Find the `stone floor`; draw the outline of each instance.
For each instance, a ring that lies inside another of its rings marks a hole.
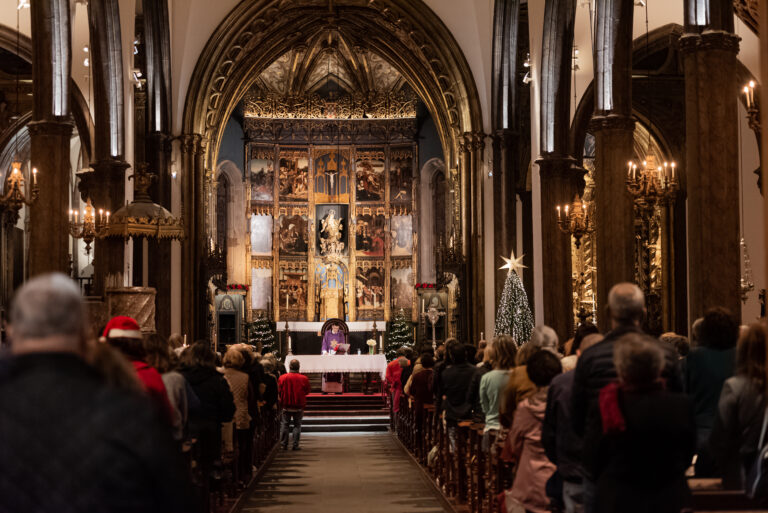
[[[420,470],[389,433],[325,433],[302,435],[302,451],[281,451],[250,496],[243,503],[242,512],[253,513],[309,513],[313,512],[336,513],[440,513],[447,511],[437,493]]]

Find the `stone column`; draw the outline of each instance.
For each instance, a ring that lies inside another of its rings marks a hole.
[[[741,316],[740,287],[739,200],[738,130],[737,107],[739,88],[736,82],[736,67],[739,48],[739,37],[725,30],[704,30],[701,34],[687,33],[681,37],[680,43],[685,75],[686,99],[686,175],[688,208],[689,319],[692,321],[702,316],[707,309],[716,306],[727,307],[739,320]]]
[[[500,256],[509,256],[513,250],[516,251],[516,225],[517,221],[516,210],[517,204],[515,187],[517,180],[515,165],[515,155],[517,134],[510,130],[506,129],[495,132],[493,140],[493,153],[494,235],[494,264],[499,261]],[[487,305],[495,310],[502,294],[507,274],[507,270],[499,270],[499,266],[494,265],[495,301],[494,305]]]
[[[70,140],[72,133],[72,125],[70,119],[70,90],[71,54],[69,4],[64,0],[40,0],[33,3],[31,7],[32,39],[33,46],[34,102],[33,121],[28,125],[31,141],[31,165],[39,170],[40,196],[30,210],[29,245],[29,276],[54,271],[69,273],[69,230],[67,213],[70,207],[68,194],[70,174]]]
[[[467,342],[476,344],[484,325],[484,299],[485,279],[484,274],[483,203],[483,182],[482,159],[484,145],[484,134],[480,132],[466,132],[464,135],[465,159],[468,163],[468,169],[470,180],[471,222],[469,269],[471,276],[471,285],[468,290],[468,298],[471,303],[471,314],[468,320],[469,329]]]
[[[181,292],[182,308],[182,331],[194,340],[196,335],[195,328],[195,318],[197,302],[194,296],[200,287],[196,284],[198,263],[196,243],[196,235],[198,228],[196,223],[195,164],[201,141],[201,136],[197,134],[188,134],[181,137],[181,182],[182,210],[185,232],[185,238],[182,244],[182,288]]]
[[[634,282],[634,217],[632,200],[626,188],[626,163],[633,153],[633,142],[634,122],[630,117],[620,116],[597,116],[592,119],[590,128],[596,139],[595,173],[597,178],[595,185],[596,229],[596,265],[598,269],[597,287],[598,316],[600,329],[604,331],[610,328],[605,312],[609,290],[616,282]]]
[[[67,121],[33,121],[28,126],[31,138],[31,156],[32,166],[38,169],[40,192],[37,200],[30,210],[29,243],[29,277],[44,273],[57,271],[69,274],[70,270],[69,239],[69,225],[67,213],[70,208],[69,196],[70,180],[70,142],[73,126]]]
[[[460,318],[461,325],[460,332],[463,337],[470,337],[474,329],[473,317],[476,315],[473,306],[474,277],[473,270],[473,224],[472,219],[473,177],[471,173],[471,137],[470,133],[464,133],[460,140],[459,149],[459,156],[461,191],[461,218],[462,240],[461,239],[464,274],[461,293],[463,314]]]
[[[150,240],[149,245],[149,260],[151,267],[149,274],[149,286],[156,289],[156,325],[158,333],[166,337],[170,335],[171,323],[171,242],[167,240]],[[170,139],[166,134],[159,132],[154,132],[146,137],[146,157],[149,164],[149,169],[158,175],[152,195],[152,200],[171,211]]]
[[[573,335],[573,297],[571,251],[571,236],[559,230],[556,207],[570,204],[580,188],[578,182],[583,182],[582,174],[573,170],[574,159],[570,157],[560,157],[552,155],[543,155],[538,161],[541,190],[542,255],[541,262],[542,269],[544,304],[544,323],[556,331],[561,340],[566,340]]]

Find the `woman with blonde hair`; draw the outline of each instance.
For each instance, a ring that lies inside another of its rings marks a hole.
[[[223,358],[223,373],[233,397],[235,408],[233,420],[225,425],[225,444],[230,433],[234,430],[233,437],[237,440],[238,456],[238,478],[241,483],[246,483],[250,480],[251,468],[251,459],[248,449],[252,446],[249,442],[251,417],[248,410],[249,390],[249,377],[242,369],[246,362],[241,349],[235,346],[230,346]]]
[[[509,380],[509,373],[514,366],[517,353],[517,347],[513,337],[506,335],[494,338],[492,348],[494,359],[494,369],[482,376],[480,383],[479,396],[482,409],[485,415],[485,424],[484,433],[496,432],[501,428],[499,409],[504,390]],[[484,444],[487,444],[488,437],[484,437]]]

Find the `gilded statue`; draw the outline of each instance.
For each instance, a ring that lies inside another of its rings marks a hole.
[[[331,209],[325,217],[321,221],[321,253],[325,256],[340,256],[344,248],[344,244],[341,240],[342,236],[342,220],[336,217],[335,209]]]

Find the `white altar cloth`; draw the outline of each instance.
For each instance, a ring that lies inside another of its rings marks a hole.
[[[385,375],[387,363],[386,358],[384,354],[367,355],[287,355],[285,360],[288,365],[293,358],[300,362],[300,373],[352,372],[359,373],[378,373],[383,376]]]

